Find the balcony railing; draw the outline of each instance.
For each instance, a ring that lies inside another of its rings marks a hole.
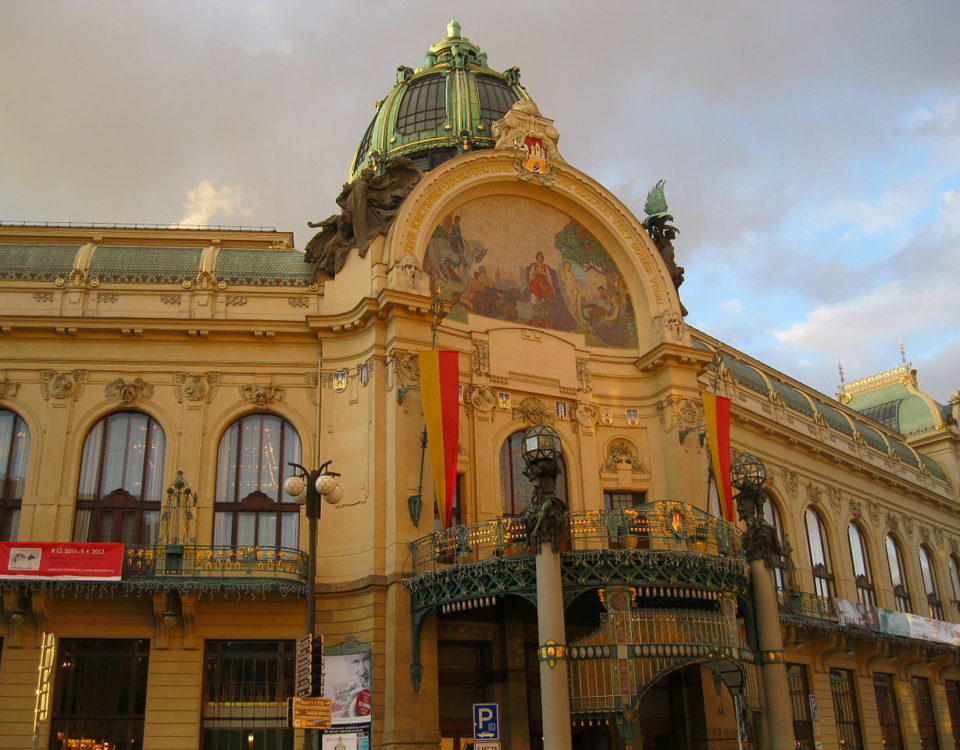
[[[567,514],[566,532],[562,544],[564,550],[583,551],[609,548],[654,551],[675,550],[714,556],[725,556],[738,549],[740,532],[735,526],[684,503],[672,501],[661,501],[631,508],[572,512]],[[532,554],[533,550],[527,544],[527,521],[525,517],[502,517],[491,520],[457,526],[430,534],[410,543],[414,573],[418,573],[448,564],[472,562],[493,557]]]
[[[838,615],[834,599],[804,592],[794,589],[788,589],[778,588],[777,593],[779,606],[781,613],[793,616],[838,622]]]
[[[303,551],[291,548],[158,545],[151,547],[127,546],[122,577],[125,582],[154,581],[176,586],[178,580],[182,584],[201,584],[206,588],[214,588],[219,581],[225,587],[255,586],[259,588],[287,588],[307,585],[307,556]]]

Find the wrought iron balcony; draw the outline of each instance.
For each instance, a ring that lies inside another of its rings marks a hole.
[[[808,593],[795,589],[778,588],[777,592],[779,608],[782,615],[836,622],[838,621],[838,615],[834,599]]]
[[[589,551],[607,549],[628,549],[654,552],[677,551],[712,556],[727,556],[740,548],[739,531],[733,524],[723,521],[685,503],[673,501],[660,501],[630,508],[568,512],[564,549],[570,551]],[[410,543],[414,574],[445,567],[450,564],[468,563],[487,559],[533,554],[527,543],[526,517],[501,517],[495,519],[457,526],[430,534]]]
[[[158,545],[149,547],[131,546],[126,547],[122,579],[125,584],[136,587],[162,585],[166,587],[193,590],[271,590],[288,593],[304,593],[306,589],[307,571],[307,554],[297,549],[264,547],[235,547],[188,545]]]

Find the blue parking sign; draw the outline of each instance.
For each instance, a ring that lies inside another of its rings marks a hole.
[[[494,703],[485,703],[483,704],[473,704],[473,731],[475,740],[499,740],[499,731],[498,704]]]

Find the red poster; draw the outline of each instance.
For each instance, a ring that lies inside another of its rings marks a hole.
[[[124,543],[36,542],[0,542],[0,579],[28,579],[43,580],[50,579],[73,580],[121,580],[125,548]]]

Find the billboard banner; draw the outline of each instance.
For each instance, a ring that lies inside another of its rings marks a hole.
[[[126,545],[122,543],[41,542],[0,542],[0,579],[59,580],[91,580],[112,581],[121,579]]]

